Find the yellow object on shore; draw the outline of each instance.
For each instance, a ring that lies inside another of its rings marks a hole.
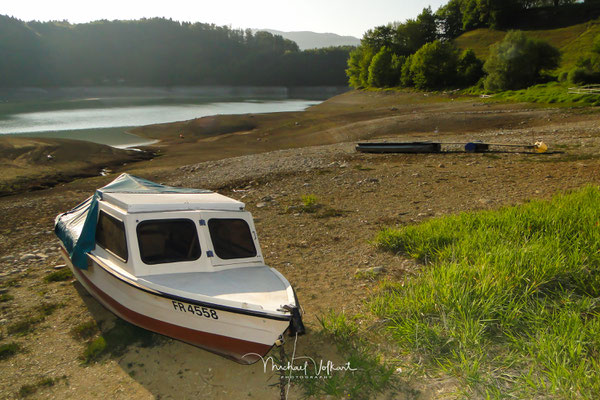
[[[548,150],[548,146],[543,142],[541,141],[537,141],[539,142],[535,142],[534,147],[536,153],[544,153]]]

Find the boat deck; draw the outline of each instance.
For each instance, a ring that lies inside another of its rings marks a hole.
[[[174,289],[179,293],[189,294],[185,296],[194,299],[195,295],[208,296],[216,299],[249,304],[250,308],[274,311],[290,302],[287,291],[287,287],[281,279],[267,266],[259,267],[244,267],[212,272],[197,272],[151,275],[139,277],[140,282],[148,282],[149,286],[172,294]]]

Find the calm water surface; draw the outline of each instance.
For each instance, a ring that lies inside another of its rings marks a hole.
[[[172,99],[165,100],[162,105],[160,99],[155,100],[150,104],[113,104],[109,107],[95,106],[99,99],[92,99],[92,105],[83,101],[64,103],[64,109],[58,109],[28,112],[23,106],[17,113],[4,113],[0,120],[0,134],[17,134],[38,137],[67,138],[85,140],[120,147],[125,147],[150,143],[147,140],[127,133],[128,129],[138,126],[187,120],[210,115],[224,114],[266,113],[270,112],[301,111],[313,105],[319,104],[321,100],[285,99],[270,100],[266,99],[257,100],[249,99],[195,103],[187,102],[178,103]],[[40,108],[38,104],[31,104],[32,109]]]

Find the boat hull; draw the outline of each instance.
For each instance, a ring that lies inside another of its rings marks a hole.
[[[276,319],[258,315],[252,315],[243,309],[235,310],[219,308],[212,304],[203,304],[191,299],[173,298],[151,290],[142,290],[120,278],[92,259],[92,263],[87,270],[76,269],[66,255],[69,266],[77,279],[95,299],[116,315],[128,322],[146,329],[196,346],[244,364],[252,364],[266,355],[289,326],[289,319],[280,318]]]
[[[441,147],[440,143],[432,142],[407,142],[403,143],[358,143],[355,149],[359,152],[368,153],[436,153],[441,151]]]

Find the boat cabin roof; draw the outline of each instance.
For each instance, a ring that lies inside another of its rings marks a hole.
[[[115,192],[102,192],[102,200],[129,213],[157,212],[164,211],[208,210],[227,211],[237,211],[244,210],[245,205],[244,203],[214,192],[198,193],[137,193]]]

